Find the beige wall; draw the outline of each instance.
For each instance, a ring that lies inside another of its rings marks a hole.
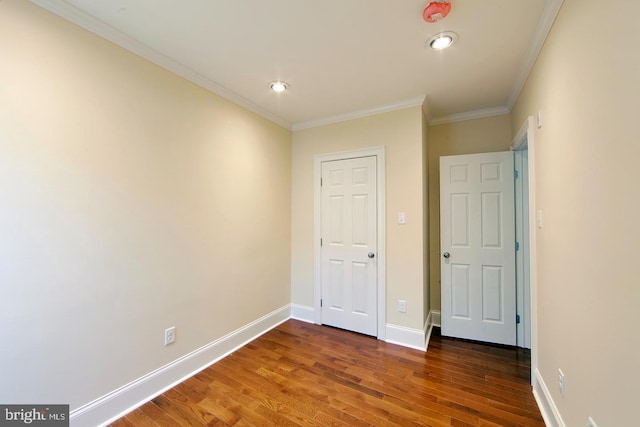
[[[386,168],[386,273],[387,323],[421,330],[423,326],[423,250],[422,131],[421,107],[415,107],[364,118],[293,132],[292,213],[292,303],[313,308],[314,254],[313,236],[314,228],[314,159],[316,155],[380,146],[385,146]],[[397,299],[407,300],[407,313],[398,313]],[[406,212],[406,225],[397,225],[397,212]]]
[[[0,1],[0,237],[0,323],[4,331],[0,356],[0,403],[48,402],[70,403],[72,410],[290,303],[290,209],[291,133],[23,0]],[[163,329],[176,325],[178,341],[170,347],[163,347]]]
[[[429,127],[429,148],[428,153],[429,163],[428,167],[429,183],[428,191],[429,195],[430,286],[431,310],[440,310],[441,306],[440,265],[440,202],[439,160],[440,156],[480,153],[503,151],[509,151],[511,142],[511,124],[509,114],[486,118],[438,125]]]
[[[517,130],[529,115],[542,111],[543,127],[534,133],[536,188],[536,208],[543,211],[543,229],[537,231],[538,364],[540,372],[567,426],[584,426],[590,414],[599,426],[625,426],[637,424],[637,407],[640,394],[640,371],[638,364],[640,337],[636,326],[640,323],[640,265],[638,261],[640,234],[640,167],[640,129],[637,123],[640,110],[640,51],[637,46],[637,18],[640,14],[640,3],[621,0],[603,3],[593,0],[565,0],[559,15],[512,114],[512,129]],[[561,368],[566,376],[566,397],[559,395],[556,371]]]

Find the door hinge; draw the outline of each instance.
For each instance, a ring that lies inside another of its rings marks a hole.
[[[520,246],[519,242],[515,242],[515,250],[518,251],[520,250]]]
[[[519,172],[518,170],[514,170],[514,180],[519,178]]]
[[[321,177],[320,184],[322,188],[323,183],[323,179]]]
[[[516,316],[516,324],[520,324],[521,322],[520,316],[518,313]]]
[[[321,308],[323,305],[323,301],[321,298],[320,304]]]
[[[320,241],[320,245],[322,248],[323,244],[323,240],[321,237]]]

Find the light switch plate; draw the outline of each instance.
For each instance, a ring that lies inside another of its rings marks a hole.
[[[543,123],[542,122],[542,114],[540,110],[539,110],[536,117],[537,127],[538,129],[542,128]]]
[[[536,214],[536,222],[538,230],[543,228],[543,215],[542,210],[538,210]]]
[[[405,224],[406,222],[406,217],[405,212],[399,212],[398,215],[398,224]]]
[[[407,311],[406,300],[399,300],[398,303],[398,311],[402,313],[406,313]]]

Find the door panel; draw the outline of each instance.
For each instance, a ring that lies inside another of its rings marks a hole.
[[[483,321],[501,322],[505,321],[502,306],[502,294],[503,296],[502,277],[503,269],[499,266],[483,266],[482,282],[483,298],[482,297],[483,305]]]
[[[377,241],[376,234],[377,217],[376,206],[376,157],[364,157],[322,163],[322,186],[321,197],[322,207],[321,232],[323,244],[321,249],[322,323],[370,335],[377,336],[377,267],[375,259]],[[369,258],[370,252],[375,257]]]
[[[453,194],[451,197],[451,211],[452,215],[451,226],[451,245],[455,247],[469,247],[469,211],[468,194]]]
[[[470,314],[469,304],[470,298],[469,275],[469,265],[452,264],[451,269],[451,287],[452,317],[463,319],[470,319]]]
[[[511,345],[516,344],[516,322],[514,204],[513,154],[509,152],[440,157],[441,205],[441,239],[442,331],[443,335]]]

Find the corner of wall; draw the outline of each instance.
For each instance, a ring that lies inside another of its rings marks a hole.
[[[315,323],[315,311],[314,307],[291,303],[291,318],[293,319],[302,321],[308,323]]]

